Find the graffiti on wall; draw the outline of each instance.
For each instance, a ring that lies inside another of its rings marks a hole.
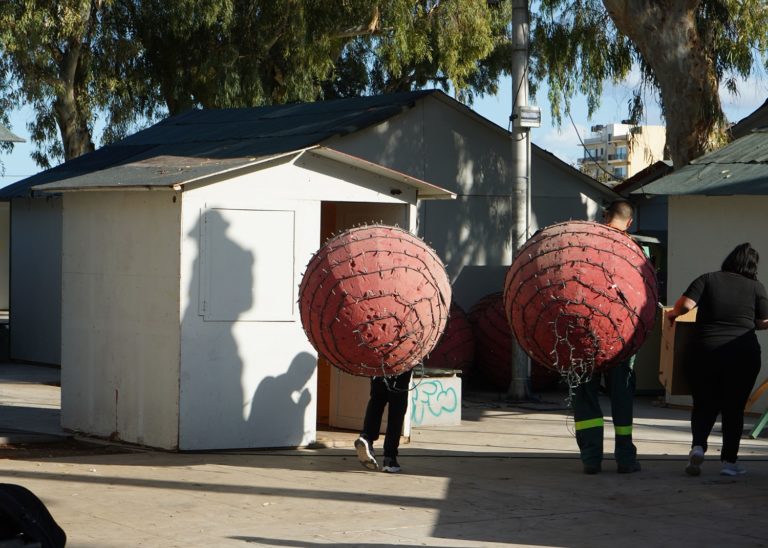
[[[452,414],[459,408],[459,403],[456,391],[453,387],[444,387],[443,383],[437,379],[424,379],[417,383],[412,392],[412,411],[411,418],[413,425],[418,426],[424,423],[426,418]]]

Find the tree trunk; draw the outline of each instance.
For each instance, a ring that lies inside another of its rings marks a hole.
[[[634,42],[646,62],[653,70],[660,89],[662,111],[667,127],[667,143],[676,170],[686,165],[695,158],[711,150],[722,130],[723,114],[718,92],[718,83],[713,60],[708,54],[710,47],[698,33],[696,25],[696,12],[701,0],[603,0],[604,5],[617,28]]]
[[[61,89],[57,92],[53,107],[58,127],[61,134],[65,161],[72,159],[94,150],[91,133],[87,123],[87,118],[78,109],[77,93],[78,85],[77,79],[78,65],[81,59],[81,43],[73,39],[68,50],[63,54],[59,63]]]

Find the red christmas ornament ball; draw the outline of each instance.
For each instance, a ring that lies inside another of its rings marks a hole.
[[[471,372],[475,357],[475,340],[473,330],[465,312],[459,305],[453,302],[449,309],[449,318],[443,335],[432,352],[424,359],[424,368],[460,370],[463,378],[467,378]]]
[[[511,362],[513,334],[506,317],[502,292],[495,292],[484,297],[470,309],[470,316],[473,320],[476,344],[476,369],[480,377],[496,390],[505,391],[509,389],[512,379]],[[554,386],[559,379],[559,375],[532,360],[529,374],[530,388],[536,392],[548,389]]]
[[[504,301],[506,316],[519,343],[532,359],[566,375],[571,374],[579,376],[606,369],[636,353],[652,328],[655,320],[658,295],[654,268],[641,249],[627,234],[602,224],[586,221],[570,221],[549,226],[533,235],[518,252],[505,278]]]
[[[400,228],[382,225],[372,225],[350,229],[332,238],[322,246],[310,260],[300,286],[299,306],[303,328],[315,349],[337,368],[358,376],[390,376],[410,370],[432,351],[446,326],[451,295],[450,283],[442,263],[436,253],[420,239]]]

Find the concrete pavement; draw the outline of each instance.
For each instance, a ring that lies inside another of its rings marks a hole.
[[[405,546],[479,547],[484,546],[623,547],[646,546],[768,546],[768,439],[742,439],[741,459],[749,474],[736,478],[718,476],[719,431],[713,435],[709,459],[697,479],[682,474],[689,445],[688,411],[657,406],[651,397],[636,399],[635,439],[643,466],[641,473],[617,475],[612,461],[605,461],[602,475],[584,476],[577,455],[572,418],[562,404],[562,394],[544,394],[551,404],[515,406],[471,393],[465,400],[461,426],[417,429],[401,451],[402,474],[392,475],[365,471],[357,461],[348,435],[348,446],[288,451],[258,451],[181,454],[134,450],[119,454],[99,454],[0,460],[1,481],[23,484],[41,497],[69,536],[69,547],[113,547],[268,546],[273,547],[356,546],[368,547]],[[18,374],[19,365],[0,365],[0,431],[36,431],[47,436],[64,435],[56,425],[57,388],[42,383],[52,371],[42,372],[29,383],[29,369]],[[607,433],[606,450],[612,449],[612,437]],[[758,417],[748,417],[747,430]]]

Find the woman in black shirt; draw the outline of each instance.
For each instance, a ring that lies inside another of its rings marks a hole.
[[[685,473],[698,477],[707,447],[707,441],[718,415],[722,415],[723,444],[721,449],[722,475],[734,476],[746,473],[745,469],[736,462],[744,423],[744,408],[761,367],[761,349],[755,333],[755,329],[768,329],[768,296],[762,283],[757,280],[758,253],[748,242],[736,247],[725,259],[720,271],[704,274],[695,279],[666,315],[672,325],[678,316],[698,306],[695,328],[694,358],[687,367],[686,373],[692,390],[693,403],[691,426],[693,441]]]

